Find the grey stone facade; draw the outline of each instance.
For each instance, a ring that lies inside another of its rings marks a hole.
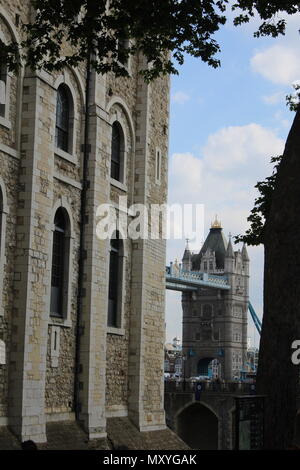
[[[140,431],[165,429],[165,417],[163,405],[163,367],[165,268],[165,242],[161,240],[124,240],[121,310],[118,328],[107,328],[109,261],[110,240],[99,240],[96,234],[97,210],[100,204],[118,205],[119,196],[126,196],[128,208],[132,203],[161,204],[166,203],[169,103],[169,78],[163,78],[147,85],[137,73],[144,59],[138,55],[130,60],[130,77],[125,79],[113,75],[99,76],[93,73],[91,83],[89,141],[92,150],[89,155],[87,200],[85,232],[85,251],[78,363],[76,364],[78,272],[83,155],[82,151],[85,101],[85,67],[76,70],[68,69],[53,75],[21,69],[18,77],[7,75],[4,117],[0,115],[0,186],[1,190],[0,291],[0,339],[5,347],[5,358],[0,365],[0,425],[7,425],[21,440],[30,439],[41,443],[46,442],[46,422],[75,419],[75,405],[79,411],[78,421],[92,439],[106,436],[106,418],[128,417]],[[63,209],[68,221],[68,256],[63,318],[50,316],[51,280],[54,216],[59,207]],[[71,141],[67,152],[55,147],[57,89],[62,84],[68,89],[73,103]],[[0,0],[0,23],[1,39],[20,41],[20,31],[15,23],[15,13],[25,22],[30,14],[29,2],[7,1]],[[117,120],[124,135],[123,182],[113,181],[110,176],[112,125]],[[78,364],[78,403],[74,402],[75,369]],[[156,156],[158,148],[161,155],[160,177],[156,176]]]

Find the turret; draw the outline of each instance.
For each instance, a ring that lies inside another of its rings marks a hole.
[[[250,261],[247,250],[246,245],[244,242],[242,249],[242,253],[241,251],[242,258],[243,268],[245,275],[249,277],[249,267]]]
[[[242,256],[243,262],[248,262],[249,264],[249,258],[246,246],[246,245],[244,242],[242,249]]]
[[[189,248],[189,241],[187,238],[187,241],[185,249],[182,260],[182,269],[185,271],[190,271],[191,269],[191,252]]]
[[[229,240],[226,251],[225,258],[225,272],[232,273],[234,272],[235,258],[231,241],[231,235],[229,235]]]

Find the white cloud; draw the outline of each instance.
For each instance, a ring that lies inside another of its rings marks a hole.
[[[288,85],[299,78],[300,74],[299,51],[284,45],[275,45],[255,54],[252,58],[251,63],[252,70],[260,74],[265,78],[276,84]]]
[[[292,15],[282,14],[281,17],[286,20],[287,27],[285,35],[272,40],[273,44],[272,46],[256,51],[250,61],[251,67],[253,71],[258,73],[271,82],[282,85],[291,85],[293,81],[300,79],[300,62],[299,39],[299,14]]]
[[[284,94],[281,90],[270,95],[264,95],[262,98],[265,104],[273,105],[281,103],[281,104],[285,102],[285,92]]]
[[[253,205],[256,194],[254,187],[257,181],[263,179],[271,173],[272,169],[270,162],[271,157],[282,153],[284,146],[283,140],[277,137],[275,133],[257,124],[253,123],[245,126],[232,126],[221,129],[208,137],[206,144],[202,150],[203,158],[198,158],[191,153],[173,154],[170,161],[169,182],[169,203],[204,203],[207,224],[217,212],[231,232],[239,233],[245,229],[247,225],[246,219]]]
[[[182,105],[186,103],[189,99],[190,101],[190,96],[184,92],[180,91],[178,91],[174,93],[171,98],[174,103]]]
[[[232,126],[221,129],[208,137],[207,143],[203,149],[204,161],[208,169],[212,171],[222,172],[222,179],[224,176],[224,172],[229,172],[232,176],[238,174],[242,180],[249,179],[249,175],[254,173],[256,175],[265,170],[268,165],[270,155],[270,151],[276,154],[281,147],[282,140],[275,136],[274,132],[252,122],[251,124],[243,126]]]
[[[258,194],[254,187],[257,181],[262,180],[271,174],[272,168],[269,157],[283,153],[284,143],[274,132],[255,123],[243,126],[232,126],[221,129],[209,136],[205,145],[202,150],[202,159],[190,153],[176,153],[171,156],[169,168],[169,203],[205,203],[205,238],[216,213],[221,220],[225,237],[230,232],[234,235],[243,233],[248,227],[247,218]],[[251,263],[251,285],[250,297],[256,309],[261,313],[262,295],[263,247],[250,247],[249,252]],[[176,334],[180,334],[181,303],[179,294],[171,294],[167,298],[167,331],[169,339]],[[185,245],[185,240],[169,240],[167,246],[167,263],[177,257],[180,261]],[[190,248],[198,252],[201,246],[192,243]]]

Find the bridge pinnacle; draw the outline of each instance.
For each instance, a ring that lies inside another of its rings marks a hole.
[[[217,216],[216,214],[214,222],[211,223],[211,228],[217,228],[221,229],[222,228],[221,223],[222,222],[218,220]]]

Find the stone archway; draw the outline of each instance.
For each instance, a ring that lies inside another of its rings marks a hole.
[[[212,410],[202,403],[197,402],[192,404],[181,411],[177,416],[176,423],[177,433],[183,441],[187,443],[192,449],[207,450],[214,450],[218,449],[218,443],[219,421],[217,416]]]
[[[222,374],[222,371],[221,373],[222,368],[221,363],[217,358],[213,357],[204,357],[199,360],[197,364],[197,376],[205,376],[213,378],[218,376],[219,378]]]

